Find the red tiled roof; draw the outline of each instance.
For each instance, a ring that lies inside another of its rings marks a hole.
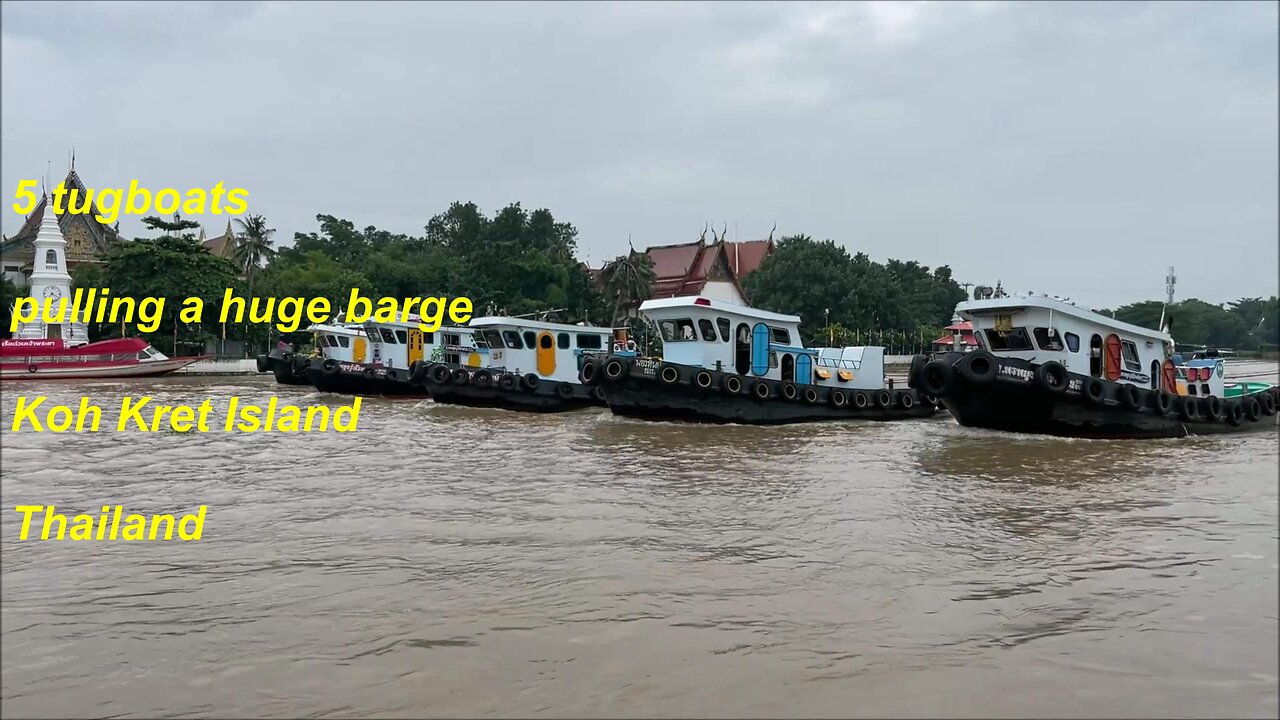
[[[962,331],[966,331],[972,334],[972,322],[966,321],[955,323],[944,328],[944,330],[951,331],[959,330]]]
[[[747,241],[726,243],[726,251],[730,265],[737,277],[741,279],[758,269],[762,262],[773,250],[772,240],[765,240]]]
[[[736,286],[740,278],[758,268],[762,261],[773,249],[772,241],[766,240],[735,243],[721,241],[710,244],[700,240],[696,242],[647,248],[646,253],[652,261],[655,277],[652,298],[662,298],[695,295],[701,292],[714,268],[719,255],[723,253],[733,282]]]

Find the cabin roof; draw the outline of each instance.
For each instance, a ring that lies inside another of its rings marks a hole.
[[[682,309],[687,308],[695,313],[708,314],[715,312],[731,314],[775,322],[799,324],[801,320],[799,316],[780,314],[722,300],[695,296],[679,297],[645,300],[639,308],[642,313],[653,310]]]
[[[609,327],[575,325],[538,321],[529,319],[498,316],[487,316],[472,319],[469,326],[473,329],[483,327],[509,327],[527,329],[599,334],[609,336],[614,331]]]
[[[1032,296],[1008,297],[966,301],[957,305],[956,312],[967,318],[976,315],[992,315],[1002,311],[1015,311],[1020,309],[1039,308],[1061,313],[1083,321],[1153,340],[1168,342],[1171,338],[1170,334],[1123,322],[1053,298],[1030,295]]]

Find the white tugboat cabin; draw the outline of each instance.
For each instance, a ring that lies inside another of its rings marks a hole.
[[[978,287],[975,292],[978,299],[959,303],[956,313],[972,323],[974,335],[981,348],[999,356],[1019,359],[1036,364],[1052,361],[1060,362],[1070,373],[1161,390],[1165,364],[1172,354],[1172,338],[1166,333],[1122,322],[1053,297],[1032,295],[1018,296],[997,296],[987,288]]]
[[[695,296],[644,301],[639,311],[656,324],[663,338],[663,361],[741,375],[806,385],[878,390],[884,387],[884,347],[805,348],[801,341],[798,316],[775,313],[721,300]]]
[[[504,371],[520,375],[533,372],[542,379],[578,384],[578,371],[586,358],[607,352],[613,332],[611,328],[554,323],[530,319],[499,316],[473,318],[468,327],[482,340],[488,351],[487,369]]]
[[[474,367],[483,367],[486,363],[487,348],[476,344],[473,331],[467,328],[441,327],[436,333],[420,330],[418,317],[411,316],[405,321],[377,322],[371,321],[361,324],[317,324],[307,328],[315,335],[315,343],[323,358],[348,363],[370,364],[388,368],[408,369],[413,362],[419,360],[446,362]]]

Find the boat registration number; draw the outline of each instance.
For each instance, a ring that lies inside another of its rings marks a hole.
[[[649,376],[656,376],[658,368],[660,364],[658,361],[650,360],[636,360],[633,367],[638,368],[642,375]]]

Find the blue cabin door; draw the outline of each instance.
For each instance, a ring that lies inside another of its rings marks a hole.
[[[769,354],[770,332],[768,326],[762,323],[757,323],[754,327],[752,333],[751,362],[751,372],[758,376],[764,376],[769,371]]]
[[[797,356],[795,363],[795,382],[799,384],[812,384],[812,358],[806,354],[802,354]]]

